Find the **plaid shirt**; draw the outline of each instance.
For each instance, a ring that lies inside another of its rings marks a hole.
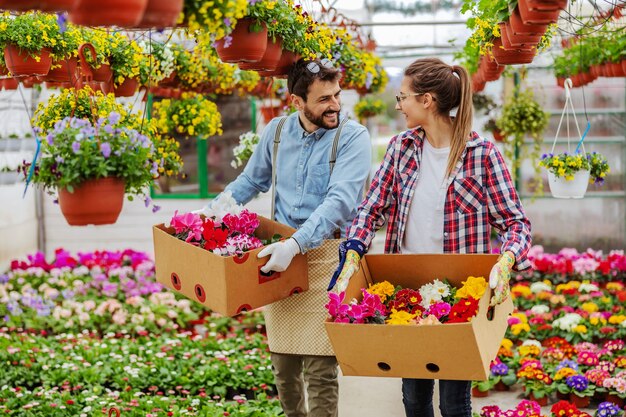
[[[516,260],[515,270],[522,270],[531,266],[526,254],[531,246],[530,223],[526,217],[507,168],[500,152],[492,143],[481,138],[473,131],[461,158],[447,180],[448,184],[444,208],[443,243],[444,253],[491,253],[490,237],[491,227],[495,227],[503,239],[502,251],[512,251]],[[405,132],[391,139],[383,161],[372,182],[366,198],[359,207],[357,216],[348,231],[348,239],[356,239],[369,246],[376,230],[382,227],[388,219],[385,247],[385,253],[399,253],[416,182],[419,176],[423,145],[425,137],[423,129],[418,128]]]

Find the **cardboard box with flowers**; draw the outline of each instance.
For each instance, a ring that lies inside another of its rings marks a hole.
[[[308,290],[307,255],[296,255],[287,271],[265,273],[260,270],[269,258],[258,259],[257,255],[266,243],[279,238],[286,238],[293,234],[294,229],[252,213],[237,205],[228,193],[224,193],[220,199],[215,201],[210,208],[197,213],[175,214],[168,226],[160,224],[153,227],[153,237],[157,280],[172,289],[224,315],[233,316],[285,298],[293,294]]]
[[[332,296],[328,306],[331,317],[325,324],[334,350],[344,375],[469,380],[488,380],[490,362],[495,359],[513,307],[510,298],[489,312],[490,291],[484,278],[498,259],[496,255],[441,254],[437,255],[364,255],[358,272],[352,277],[344,295]],[[387,323],[381,326],[372,323]],[[390,284],[383,284],[386,279]]]

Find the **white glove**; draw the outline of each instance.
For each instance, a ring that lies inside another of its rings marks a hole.
[[[261,269],[262,272],[269,273],[270,271],[281,272],[286,270],[295,256],[300,253],[300,248],[296,240],[290,237],[289,239],[269,245],[260,252],[257,257],[262,258],[271,254],[270,260]]]

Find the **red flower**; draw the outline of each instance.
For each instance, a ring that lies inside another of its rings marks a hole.
[[[480,301],[471,297],[466,298],[462,298],[455,304],[452,307],[449,314],[449,323],[458,323],[467,322],[471,320],[471,318],[475,316],[478,310],[478,302]]]
[[[572,404],[567,401],[562,400],[552,405],[551,410],[553,416],[558,417],[572,417],[580,412],[579,411],[576,406]]]
[[[208,219],[203,223],[203,230],[202,234],[205,241],[204,248],[208,250],[212,250],[223,247],[225,244],[229,233],[228,229],[222,229],[222,226],[215,228],[215,224],[212,220]]]
[[[66,404],[71,405],[75,404],[74,403],[74,401],[70,399],[66,401]]]

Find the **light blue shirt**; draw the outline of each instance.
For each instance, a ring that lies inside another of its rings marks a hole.
[[[303,253],[322,244],[324,239],[332,238],[335,231],[340,230],[342,237],[356,214],[356,209],[363,196],[364,183],[370,170],[371,158],[371,147],[369,134],[365,127],[350,119],[344,126],[339,141],[335,166],[330,174],[330,158],[336,129],[328,130],[321,128],[309,134],[302,128],[297,112],[290,115],[283,126],[277,159],[275,220],[297,229],[293,237],[299,245]],[[245,204],[260,192],[266,192],[271,188],[273,142],[279,118],[274,118],[265,128],[255,152],[238,178],[226,187],[238,203]]]

